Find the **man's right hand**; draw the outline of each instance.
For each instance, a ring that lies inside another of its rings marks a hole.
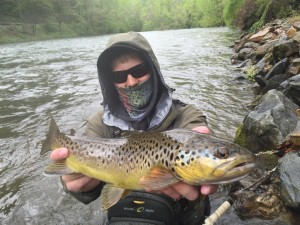
[[[75,173],[73,174],[67,175],[63,175],[61,180],[68,191],[73,192],[86,192],[90,191],[94,189],[98,186],[101,181],[89,177],[79,173]],[[56,161],[67,159],[69,152],[67,148],[59,148],[52,151],[50,156],[51,160]]]

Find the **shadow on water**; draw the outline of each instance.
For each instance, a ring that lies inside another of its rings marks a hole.
[[[1,106],[0,111],[0,137],[1,141],[0,164],[0,223],[9,225],[32,224],[104,224],[106,214],[100,210],[99,200],[85,206],[63,192],[58,177],[50,178],[42,175],[43,168],[49,161],[49,156],[39,156],[41,140],[43,140],[48,129],[49,116],[53,115],[63,131],[67,132],[73,127],[78,134],[82,133],[85,121],[98,110],[102,99],[97,77],[96,62],[99,54],[104,48],[110,35],[97,37],[44,41],[5,45],[0,47],[0,68],[1,72],[0,89]],[[235,31],[224,28],[211,28],[207,29],[199,29],[147,32],[143,33],[150,42],[159,61],[167,84],[176,89],[174,97],[195,105],[201,109],[207,116],[209,124],[216,134],[230,139],[234,137],[236,128],[247,113],[246,105],[253,99],[251,84],[246,81],[237,84],[233,77],[239,75],[230,65],[230,56],[233,52],[229,47],[237,35]],[[233,211],[223,217],[218,224],[248,224],[238,218]],[[219,206],[226,197],[226,192],[221,190],[211,197],[213,209]]]

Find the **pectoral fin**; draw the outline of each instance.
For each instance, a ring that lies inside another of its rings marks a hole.
[[[160,190],[178,182],[179,181],[178,178],[176,178],[172,172],[165,168],[161,167],[154,167],[156,168],[152,168],[149,173],[142,178],[139,183],[146,189],[153,190]]]
[[[110,184],[106,184],[102,189],[100,198],[102,205],[106,210],[115,204],[121,199],[125,197],[132,192],[130,190],[126,190],[122,188],[114,186]]]

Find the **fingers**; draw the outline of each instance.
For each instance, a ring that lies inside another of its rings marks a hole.
[[[59,148],[54,150],[53,150],[50,155],[50,159],[55,161],[56,160],[62,160],[66,158],[67,158],[67,157],[69,153],[68,149],[66,148]]]
[[[86,192],[91,190],[95,188],[100,182],[101,181],[77,173],[78,174],[74,174],[66,175],[62,176],[62,182],[63,182],[66,189],[72,192]],[[67,159],[69,152],[67,148],[58,148],[54,150],[53,150],[50,155],[51,160],[55,161]]]
[[[201,186],[201,194],[205,195],[209,195],[213,194],[217,191],[218,187],[218,185],[208,185],[206,186]]]
[[[147,191],[158,194],[162,194],[162,193],[176,200],[183,197],[191,201],[193,201],[197,199],[200,195],[200,193],[204,195],[208,195],[212,194],[216,192],[218,188],[218,185],[211,185],[201,186],[199,192],[199,187],[193,186],[180,181],[180,182],[177,183],[158,191],[146,190]]]
[[[197,187],[187,184],[183,182],[179,182],[173,185],[174,190],[178,193],[183,197],[191,201],[192,201],[196,200],[199,196],[199,189]]]
[[[170,186],[166,188],[162,190],[161,189],[161,193],[165,194],[166,195],[175,200],[179,199],[183,196],[181,194],[176,191],[177,190],[172,187],[174,186]]]
[[[153,193],[160,194],[162,193],[176,200],[183,197],[191,201],[196,200],[199,196],[199,190],[197,187],[187,184],[183,182],[179,182],[175,184],[174,184],[163,189],[159,191],[150,191],[149,189],[145,191],[149,191]]]
[[[200,127],[196,127],[191,130],[193,130],[200,133],[206,134],[210,134],[210,131],[208,127],[204,126],[198,126]]]
[[[70,174],[72,175],[68,175],[62,176],[62,182],[64,182],[66,189],[72,192],[86,192],[91,190],[95,188],[100,182],[100,181],[83,175],[81,174]]]

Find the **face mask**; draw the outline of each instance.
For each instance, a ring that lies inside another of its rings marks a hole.
[[[151,76],[148,80],[135,86],[123,88],[117,88],[118,94],[119,92],[119,97],[121,101],[126,109],[129,115],[132,119],[137,119],[141,118],[146,110],[147,106],[151,99],[153,91],[153,83],[152,78]]]

